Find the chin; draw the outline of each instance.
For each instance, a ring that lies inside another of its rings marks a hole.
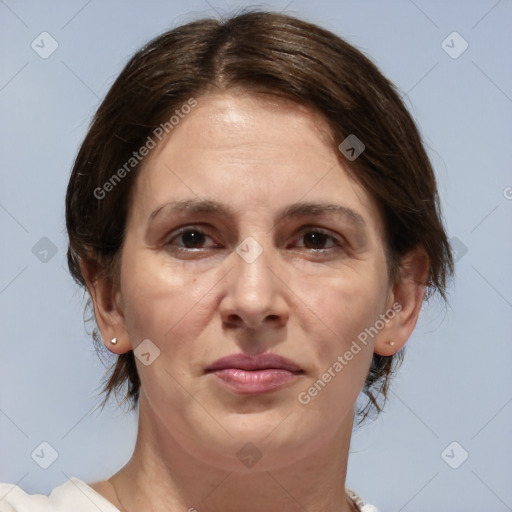
[[[285,414],[281,414],[278,422],[275,418],[250,421],[247,417],[238,425],[236,418],[223,424],[230,435],[223,431],[221,435],[219,431],[204,433],[197,433],[197,439],[190,444],[192,454],[202,458],[205,463],[223,470],[246,474],[274,470],[288,466],[315,451],[315,439],[322,437],[320,433],[311,433],[301,432],[297,425],[291,421],[286,425]],[[291,414],[289,419],[295,415]]]

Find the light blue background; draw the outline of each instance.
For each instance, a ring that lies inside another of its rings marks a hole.
[[[384,415],[354,434],[347,483],[382,512],[512,511],[512,266],[512,182],[512,1],[336,1],[276,0],[259,6],[296,14],[336,32],[370,56],[382,70],[406,95],[406,102],[419,125],[438,176],[449,236],[457,238],[468,250],[457,263],[457,277],[450,294],[450,309],[435,301],[423,311]],[[64,195],[72,162],[93,113],[129,56],[159,32],[199,17],[232,10],[249,3],[214,0],[194,0],[187,3],[81,0],[55,2],[7,0],[0,2],[0,101],[2,150],[0,154],[0,225],[1,229],[0,306],[2,323],[0,369],[0,481],[17,483],[29,492],[46,492],[72,475],[89,482],[112,475],[131,455],[136,432],[135,415],[126,416],[114,406],[94,412],[103,371],[82,322],[84,297],[70,279],[65,262]],[[45,440],[57,449],[59,457],[49,469],[43,471],[31,458],[32,450]],[[58,41],[58,50],[45,60],[32,50],[31,42],[45,30]],[[452,31],[458,31],[470,46],[458,59],[452,59],[440,45]],[[458,469],[452,469],[440,455],[451,442],[457,441],[470,455]],[[41,237],[49,237],[58,252],[44,264],[31,251]]]

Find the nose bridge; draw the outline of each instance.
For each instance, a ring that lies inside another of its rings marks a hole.
[[[282,321],[286,316],[286,303],[282,295],[282,283],[276,275],[276,263],[278,256],[272,246],[271,236],[268,232],[256,238],[250,235],[243,239],[236,248],[233,260],[234,269],[230,274],[230,280],[222,311],[232,320],[236,317],[238,321],[242,320],[249,327],[256,327],[270,317],[273,321],[280,316]]]
[[[270,236],[260,235],[257,240],[254,236],[248,236],[240,242],[236,249],[237,256],[235,259],[237,287],[240,285],[241,290],[255,298],[260,297],[260,300],[266,294],[273,291],[272,281],[275,277],[272,271],[272,255],[274,252],[271,245]]]

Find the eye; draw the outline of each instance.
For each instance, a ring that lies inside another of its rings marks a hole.
[[[183,250],[204,249],[203,245],[206,239],[211,239],[206,232],[198,228],[189,226],[189,227],[184,228],[173,234],[172,238],[165,244],[168,247],[175,250]],[[183,243],[177,245],[173,242],[176,240]]]
[[[338,248],[342,248],[343,243],[335,237],[331,235],[327,232],[323,230],[319,229],[310,229],[303,232],[298,240],[304,239],[303,247],[310,249],[314,251],[325,252],[334,249]],[[325,247],[326,243],[330,241],[332,243],[329,247]]]
[[[174,252],[193,252],[201,250],[214,249],[222,246],[214,242],[207,245],[208,240],[212,241],[212,238],[204,230],[194,226],[187,226],[173,233],[169,239],[165,244],[166,248]],[[293,246],[310,250],[310,252],[320,254],[343,249],[344,244],[341,240],[322,229],[317,228],[313,229],[304,230],[299,237],[295,239]]]

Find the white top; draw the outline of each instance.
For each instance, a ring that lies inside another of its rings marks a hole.
[[[71,478],[51,491],[50,495],[34,494],[27,494],[19,487],[13,484],[0,483],[0,512],[121,512],[115,506],[81,480],[75,478]]]
[[[73,477],[59,486],[53,489],[49,495],[35,494],[28,494],[15,484],[0,483],[0,512],[117,512],[121,512],[115,506],[81,480]],[[354,501],[361,512],[378,512],[374,506],[369,504],[364,505],[360,497],[353,491],[347,489],[348,494]]]
[[[369,504],[365,504],[359,495],[354,491],[348,488],[345,488],[345,491],[355,504],[359,512],[378,512],[377,508],[373,505]]]

